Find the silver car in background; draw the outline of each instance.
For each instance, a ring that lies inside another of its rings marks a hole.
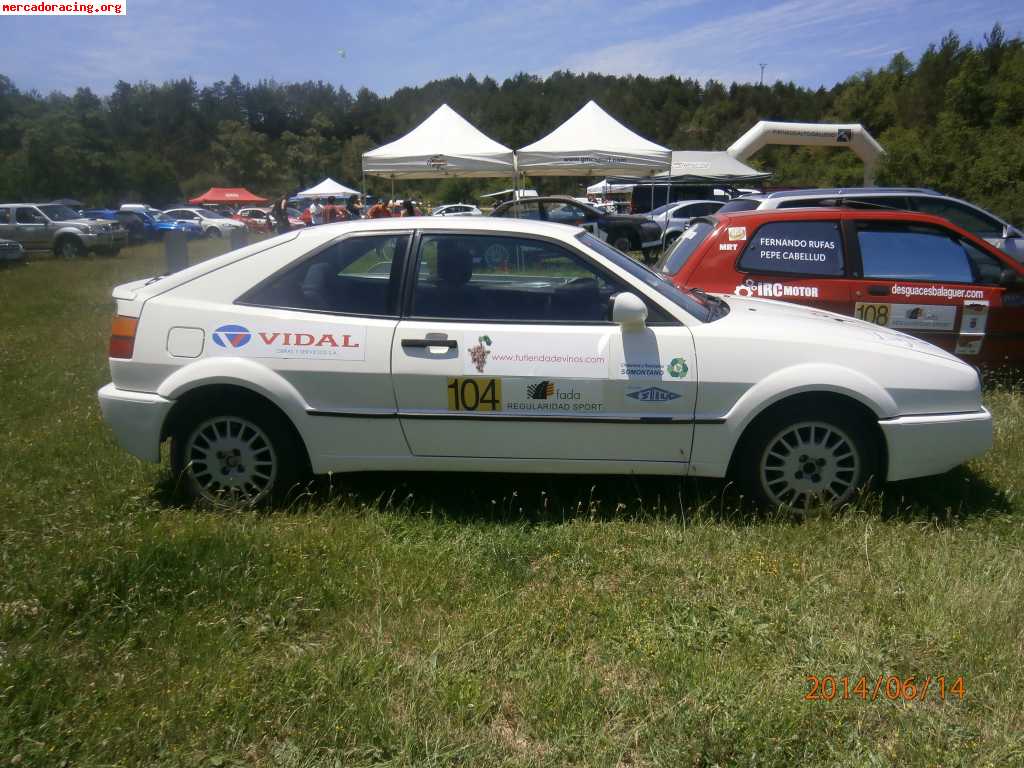
[[[972,203],[925,188],[899,187],[853,187],[845,188],[800,189],[744,196],[726,203],[721,210],[725,212],[787,208],[844,205],[872,206],[914,211],[940,216],[990,243],[1019,261],[1024,262],[1024,234],[1016,227]]]

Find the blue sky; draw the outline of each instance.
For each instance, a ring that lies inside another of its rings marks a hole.
[[[999,20],[1010,35],[1024,34],[1024,2],[1008,0],[931,0],[923,3],[894,0],[750,0],[515,0],[508,2],[457,0],[409,0],[398,2],[302,0],[298,2],[240,2],[129,0],[127,17],[0,17],[0,70],[23,89],[72,91],[82,84],[106,95],[118,79],[154,81],[190,76],[203,85],[238,74],[246,82],[270,77],[282,82],[325,80],[354,92],[363,85],[385,96],[400,87],[454,75],[489,75],[499,80],[520,71],[543,75],[559,69],[720,79],[756,82],[763,62],[766,81],[791,80],[806,86],[831,85],[853,73],[883,65],[899,50],[913,59],[952,28],[965,40],[977,40]]]

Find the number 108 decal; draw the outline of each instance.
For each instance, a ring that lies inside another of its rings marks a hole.
[[[449,378],[447,383],[448,403],[448,411],[502,411],[501,388],[501,381],[496,379],[472,378]]]

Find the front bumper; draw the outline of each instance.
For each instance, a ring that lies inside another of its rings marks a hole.
[[[124,236],[117,236],[110,232],[102,233],[78,233],[85,247],[89,250],[104,251],[118,249],[123,246],[125,240]]]
[[[154,394],[120,390],[112,382],[97,391],[103,417],[114,433],[119,443],[125,450],[142,459],[153,462],[160,462],[160,440],[163,424],[174,402]]]
[[[984,407],[979,412],[900,417],[878,421],[888,445],[888,465],[887,480],[892,481],[943,473],[988,450],[993,445],[993,431],[991,414]]]

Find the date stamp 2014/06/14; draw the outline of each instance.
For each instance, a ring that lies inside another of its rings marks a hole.
[[[951,700],[962,701],[966,694],[963,676],[951,677],[946,676],[904,677],[883,674],[872,680],[865,676],[856,677],[828,675],[824,676],[806,675],[805,680],[809,687],[802,698],[806,701],[826,701],[859,699],[863,701],[877,701],[881,699],[891,701],[924,702],[930,699],[942,701]]]

